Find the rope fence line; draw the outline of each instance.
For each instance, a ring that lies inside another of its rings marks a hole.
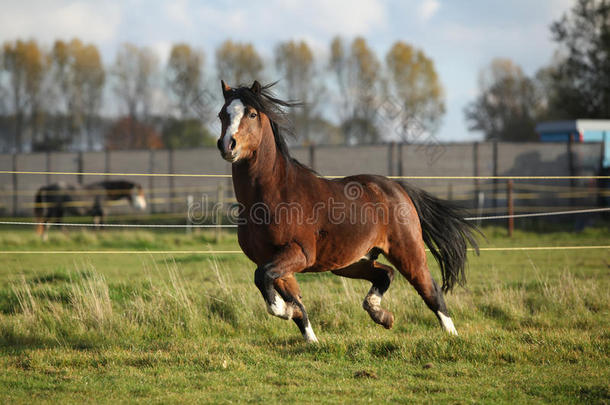
[[[153,177],[191,177],[214,178],[231,178],[232,174],[198,174],[176,173],[116,173],[94,172],[67,172],[45,171],[27,171],[1,170],[0,174],[17,174],[40,175],[65,175],[88,176],[130,176]],[[556,180],[579,179],[610,179],[610,176],[595,176],[591,175],[589,176],[385,176],[391,179],[425,179],[429,180],[438,179],[467,180],[490,180],[494,179],[505,180]],[[320,177],[331,179],[342,178],[346,176],[330,175]]]
[[[121,220],[136,220],[140,221],[144,219],[175,219],[177,218],[184,219],[187,215],[183,212],[147,213],[142,211],[141,213],[111,214],[103,216],[107,222],[111,222]],[[520,206],[514,208],[515,212],[525,213],[532,212],[545,212],[551,210],[577,210],[590,209],[590,206]],[[506,208],[502,206],[497,207],[487,207],[478,209],[472,208],[467,210],[473,215],[477,212],[482,214],[485,213],[489,214],[506,212]],[[61,219],[67,222],[83,222],[89,216],[75,215],[66,215]],[[33,217],[30,216],[23,216],[19,217],[7,216],[2,216],[0,221],[27,221]],[[206,215],[212,215],[213,210],[205,211]],[[4,207],[0,203],[0,208]]]
[[[32,225],[37,226],[41,225],[52,226],[83,227],[92,227],[96,228],[100,227],[119,228],[236,228],[238,225],[222,224],[195,224],[191,225],[185,224],[105,224],[83,223],[72,223],[50,222],[40,222],[18,221],[0,221],[0,225]]]
[[[55,226],[84,227],[136,228],[235,228],[239,225],[231,224],[105,224],[83,223],[40,222],[18,221],[0,221],[0,225],[32,225],[36,226],[40,225]],[[489,216],[469,217],[463,218],[468,221],[491,220],[501,219],[534,217],[560,215],[579,214],[602,212],[609,212],[610,208],[593,208],[589,209],[560,211],[536,213],[518,214]]]
[[[485,216],[475,217],[467,217],[463,220],[474,221],[483,220],[502,219],[517,218],[534,217],[549,216],[558,215],[579,214],[601,212],[606,212],[610,211],[610,208],[595,208],[591,209],[575,210],[563,211],[559,211],[536,213],[519,214],[505,215]]]
[[[549,193],[554,192],[570,192],[593,193],[605,192],[607,188],[602,188],[590,186],[572,186],[550,185],[544,185],[528,183],[515,183],[513,188],[517,189],[547,191]],[[173,188],[168,186],[162,187],[144,188],[148,192],[160,193],[167,192],[195,192],[195,193],[218,190],[216,186],[174,186]],[[457,184],[452,186],[452,191],[459,194],[492,189],[496,186],[492,183],[484,183],[477,186],[476,187],[470,184]],[[114,189],[96,190],[76,189],[69,192],[74,195],[104,195],[109,191],[112,193]],[[0,190],[0,195],[10,196],[13,195],[23,195],[27,196],[32,195],[38,191],[38,189],[22,189],[17,191],[9,190]],[[436,189],[447,192],[447,185],[430,185],[426,187],[427,190]],[[65,194],[66,190],[45,190],[46,195]],[[115,189],[119,192],[124,192],[124,189]]]
[[[61,251],[55,250],[21,250],[23,251],[2,250],[0,254],[164,254],[168,255],[175,254],[243,254],[242,250],[96,250],[65,250]],[[519,247],[497,247],[479,248],[478,251],[543,251],[566,250],[582,250],[605,249],[610,249],[610,245],[591,245],[587,246],[541,246]],[[474,251],[474,248],[469,248],[468,251]]]
[[[194,192],[196,193],[210,191],[214,191],[218,188],[214,186],[181,186],[171,187],[167,186],[165,187],[155,187],[151,188],[143,187],[147,192],[160,193],[170,193],[171,191],[178,192]],[[93,190],[83,189],[78,189],[74,190],[67,190],[71,195],[75,195],[92,196],[124,193],[125,189],[102,189],[104,190],[97,189]],[[40,189],[23,189],[15,191],[9,190],[0,190],[0,195],[8,196],[15,195],[22,195],[29,196],[34,194]],[[57,195],[66,194],[66,190],[44,190],[44,193],[48,195]]]

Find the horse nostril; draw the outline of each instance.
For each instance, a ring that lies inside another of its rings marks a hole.
[[[230,143],[229,146],[229,150],[234,150],[235,146],[236,146],[236,142],[235,138],[231,137]]]
[[[221,139],[218,139],[217,143],[217,147],[222,153],[223,151],[223,147]]]

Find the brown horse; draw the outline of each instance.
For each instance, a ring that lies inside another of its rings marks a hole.
[[[108,201],[115,201],[123,199],[128,200],[131,206],[137,210],[145,210],[147,205],[142,186],[139,184],[124,180],[106,180],[82,186],[68,184],[61,182],[40,187],[35,195],[35,204],[34,213],[39,223],[36,231],[43,239],[47,238],[47,229],[50,222],[60,222],[65,214],[81,216],[92,216],[95,224],[103,223],[105,214],[104,204]]]
[[[363,307],[374,321],[389,329],[395,320],[393,314],[380,306],[381,300],[393,280],[394,269],[375,260],[382,254],[412,284],[447,332],[457,334],[444,302],[443,293],[451,289],[455,283],[463,283],[468,243],[477,248],[473,234],[474,228],[464,220],[459,209],[416,188],[377,175],[358,175],[335,180],[326,180],[290,157],[282,132],[285,128],[284,108],[294,105],[276,98],[269,91],[273,84],[263,87],[256,80],[251,87],[231,88],[221,81],[225,102],[219,114],[222,125],[218,146],[223,158],[232,163],[232,177],[236,197],[241,207],[238,230],[239,243],[246,256],[257,265],[253,280],[263,296],[269,313],[284,319],[293,319],[307,342],[316,342],[294,273],[330,271],[339,276],[368,280],[373,284],[364,300]],[[425,245],[429,247],[440,266],[443,283],[441,289],[431,276],[427,263]]]

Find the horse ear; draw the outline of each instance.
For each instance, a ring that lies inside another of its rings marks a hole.
[[[250,89],[253,93],[257,94],[257,95],[261,93],[262,87],[260,83],[256,80],[255,80],[252,85]]]
[[[226,84],[222,79],[221,81],[221,85],[224,97],[227,98],[228,94],[231,90],[231,87]]]

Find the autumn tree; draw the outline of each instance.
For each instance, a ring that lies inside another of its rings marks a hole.
[[[169,89],[178,108],[181,118],[184,119],[188,117],[192,111],[192,106],[203,90],[202,83],[204,56],[203,52],[192,49],[188,44],[181,43],[173,46],[170,55],[166,69],[166,78]]]
[[[116,95],[123,103],[128,116],[134,118],[141,120],[145,120],[150,113],[155,76],[158,71],[158,60],[155,54],[149,48],[143,47],[141,48],[129,43],[122,45],[117,54],[113,71],[115,78],[115,82],[114,91]]]
[[[389,76],[389,85],[386,91],[389,97],[396,100],[399,110],[397,114],[400,122],[403,138],[408,136],[406,127],[409,119],[415,119],[424,130],[433,134],[437,129],[445,110],[443,90],[432,60],[425,55],[423,51],[399,40],[392,47],[386,55],[386,63]]]
[[[570,119],[585,118],[610,118],[610,0],[578,0],[571,10],[551,26],[552,37],[559,45],[559,59],[544,72],[550,80],[547,84],[550,115],[556,118]]]
[[[480,72],[479,79],[479,93],[476,100],[467,105],[464,111],[470,130],[482,131],[488,140],[518,141],[537,140],[534,130],[536,116],[539,114],[540,108],[539,98],[532,80],[525,76],[520,67],[507,59],[494,59],[490,66]]]
[[[89,44],[83,46],[76,55],[76,62],[77,82],[79,85],[83,102],[82,106],[84,125],[87,136],[87,144],[90,151],[93,147],[93,126],[98,117],[102,103],[105,80],[105,72],[99,51],[95,45]]]
[[[79,39],[74,39],[68,43],[60,40],[55,42],[51,55],[53,77],[56,84],[58,95],[65,119],[65,125],[64,129],[67,133],[67,138],[71,140],[76,134],[83,133],[86,139],[86,144],[89,149],[93,149],[93,129],[94,123],[97,118],[101,107],[103,91],[105,80],[105,72],[99,51],[95,45],[89,44],[83,44]]]
[[[26,41],[18,40],[12,43],[8,42],[3,45],[2,58],[2,68],[8,78],[8,92],[12,101],[12,111],[14,115],[15,133],[13,148],[19,152],[23,151],[24,143],[24,130],[26,124],[30,124],[32,131],[36,132],[35,124],[40,106],[40,99],[44,74],[46,65],[45,56],[34,40]]]
[[[351,143],[371,143],[379,141],[381,137],[376,122],[377,109],[379,102],[379,86],[381,78],[380,64],[375,54],[362,37],[357,37],[352,42],[348,52],[340,38],[335,38],[331,43],[330,70],[334,73],[336,82],[342,101],[338,112],[342,120],[342,126],[346,142]]]
[[[146,125],[150,115],[155,78],[158,71],[158,60],[154,53],[148,48],[143,48],[127,43],[120,48],[117,54],[113,70],[115,81],[114,91],[117,97],[123,102],[127,117],[125,124],[131,130],[126,132],[122,128],[116,133],[124,133],[133,139],[124,144],[141,146],[147,144],[147,140],[152,139]]]
[[[288,99],[298,101],[303,104],[298,108],[293,108],[290,112],[295,128],[295,134],[298,141],[307,145],[314,141],[310,125],[322,90],[315,80],[315,68],[313,52],[305,41],[290,41],[278,43],[275,49],[275,65],[282,78],[280,83],[283,88]]]
[[[264,66],[262,59],[254,47],[252,43],[241,43],[225,40],[216,51],[216,67],[219,79],[223,80],[232,86],[236,86],[240,84],[248,84],[256,80],[262,81],[261,75]]]
[[[338,36],[331,41],[330,48],[330,55],[329,68],[334,77],[334,81],[337,87],[340,98],[338,112],[341,118],[341,121],[345,120],[349,115],[350,96],[348,90],[348,85],[349,87],[347,69],[348,59],[343,39]]]

